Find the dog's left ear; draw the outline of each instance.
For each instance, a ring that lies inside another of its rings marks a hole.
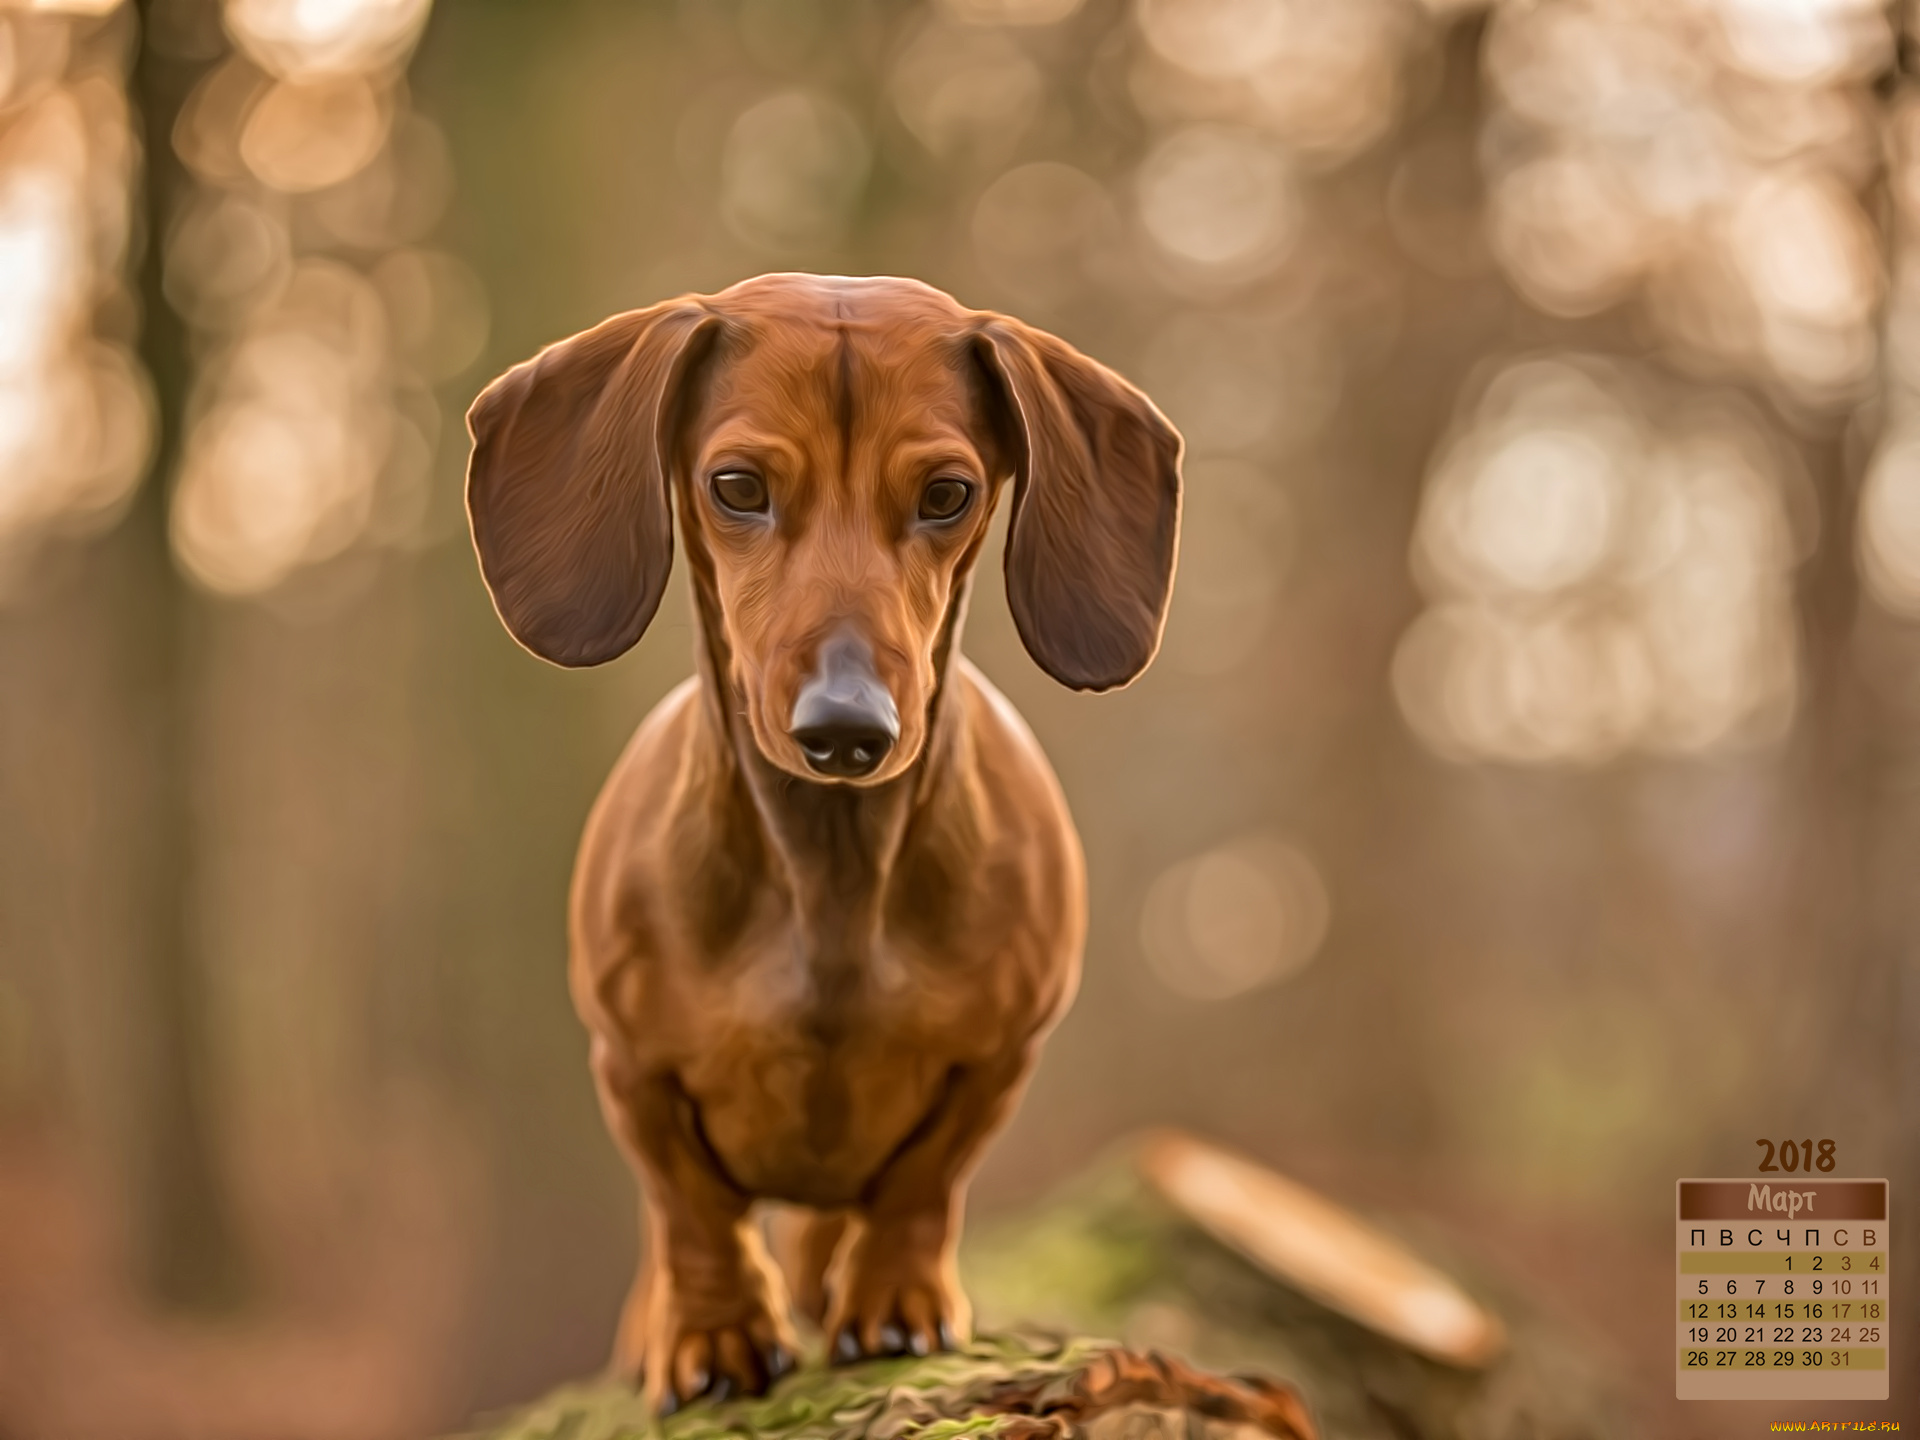
[[[998,315],[983,324],[976,343],[989,372],[1003,390],[1016,457],[1015,487],[1005,562],[1007,594],[1015,623],[1029,653],[1055,680],[1076,690],[1101,691],[1125,685],[1145,670],[1158,648],[1173,581],[1180,503],[1182,438],[1146,396],[1119,376],[1051,335]]]
[[[672,544],[666,465],[684,376],[721,321],[700,305],[678,301],[624,314],[554,345],[499,377],[477,398],[467,417],[474,445],[468,469],[467,507],[481,570],[503,624],[524,647],[543,658],[564,666],[591,666],[616,658],[638,641],[658,607],[671,564]]]

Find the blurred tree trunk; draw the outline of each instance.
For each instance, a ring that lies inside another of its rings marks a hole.
[[[131,690],[142,713],[148,792],[128,800],[144,833],[138,909],[143,956],[134,969],[142,988],[125,1001],[143,1029],[134,1058],[138,1110],[132,1124],[135,1244],[144,1280],[157,1299],[206,1308],[233,1302],[240,1290],[241,1261],[219,1168],[208,1090],[209,1045],[208,980],[197,953],[193,912],[195,821],[192,775],[198,606],[171,560],[168,521],[169,503],[182,452],[191,373],[190,335],[164,296],[164,238],[193,184],[171,141],[182,104],[219,50],[218,0],[136,0],[141,28],[129,95],[144,141],[143,228],[137,284],[143,307],[141,355],[153,385],[157,411],[156,442],[148,474],[124,535],[138,576],[138,613],[127,616],[131,653],[140,668]]]
[[[1855,759],[1879,804],[1870,808],[1863,856],[1868,864],[1861,943],[1869,982],[1857,985],[1843,1019],[1857,1035],[1890,1026],[1884,1053],[1894,1056],[1893,1073],[1884,1077],[1890,1114],[1900,1118],[1881,1172],[1891,1178],[1895,1191],[1911,1197],[1920,1173],[1920,1043],[1920,946],[1915,939],[1920,917],[1912,878],[1920,859],[1920,796],[1911,782],[1920,753],[1914,738],[1913,675],[1920,670],[1920,628],[1859,600],[1848,613],[1847,659],[1892,651],[1903,661],[1907,679],[1904,705],[1864,684],[1861,673],[1874,667],[1871,659],[1848,666],[1858,720],[1853,738],[1863,753]],[[1913,383],[1900,373],[1897,336],[1904,286],[1910,286],[1916,236],[1912,232],[1912,201],[1902,201],[1903,170],[1920,159],[1902,115],[1920,103],[1914,77],[1920,72],[1920,13],[1908,2],[1886,6],[1895,42],[1888,68],[1876,81],[1883,158],[1872,212],[1878,222],[1888,289],[1882,314],[1879,403],[1855,421],[1850,520],[1858,524],[1858,502],[1873,450],[1915,422]],[[1896,1371],[1920,1374],[1920,1339],[1909,1327],[1888,1358]],[[1894,1282],[1910,1294],[1920,1282],[1920,1258],[1909,1245],[1895,1262]],[[1849,560],[1859,553],[1852,524],[1844,536]],[[1858,561],[1851,568],[1859,591]]]

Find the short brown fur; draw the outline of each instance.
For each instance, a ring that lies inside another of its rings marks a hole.
[[[616,317],[507,372],[474,403],[468,504],[483,571],[504,623],[526,647],[558,664],[599,664],[634,644],[656,609],[671,560],[670,495],[692,571],[699,671],[647,716],[589,817],[572,886],[570,980],[606,1122],[636,1171],[646,1202],[644,1259],[619,1328],[613,1361],[666,1409],[699,1395],[760,1391],[792,1361],[789,1299],[826,1327],[837,1357],[934,1349],[968,1333],[969,1311],[953,1269],[964,1188],[985,1143],[1010,1114],[1045,1037],[1074,993],[1085,926],[1083,857],[1057,782],[1025,723],[957,649],[970,576],[1002,486],[1015,488],[1006,560],[1009,601],[1027,649],[1061,683],[1096,691],[1129,682],[1154,655],[1171,586],[1179,499],[1179,437],[1142,394],[1058,340],[909,280],[776,275]],[[796,697],[833,634],[855,635],[898,710],[898,740],[877,769],[856,779],[821,779],[788,731]],[[715,499],[710,476],[745,467],[765,479],[766,512],[743,517]],[[749,1213],[758,1200],[804,1208],[777,1270]],[[937,477],[974,486],[964,514],[936,524],[915,508]]]

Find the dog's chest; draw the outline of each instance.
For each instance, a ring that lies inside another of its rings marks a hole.
[[[755,956],[726,977],[706,1014],[726,1017],[682,1071],[682,1082],[698,1110],[705,1135],[731,1176],[751,1192],[820,1205],[847,1204],[939,1101],[951,1071],[969,1058],[955,1039],[970,1031],[955,1012],[966,1004],[953,980],[897,954],[809,955],[790,945]]]

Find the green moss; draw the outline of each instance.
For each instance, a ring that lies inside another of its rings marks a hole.
[[[812,1360],[763,1397],[692,1405],[664,1421],[650,1422],[642,1399],[629,1387],[615,1382],[570,1386],[476,1434],[489,1440],[718,1440],[722,1437],[767,1440],[946,1440],[957,1436],[991,1436],[1008,1417],[979,1411],[988,1390],[1010,1381],[1040,1381],[1072,1373],[1103,1346],[1101,1342],[1010,1334],[982,1337],[958,1353],[827,1368]]]
[[[1116,1333],[1128,1312],[1164,1278],[1163,1256],[1177,1217],[1136,1183],[1127,1169],[1117,1163],[1102,1166],[1056,1195],[1045,1207],[1015,1221],[981,1229],[969,1242],[961,1260],[967,1287],[990,1321],[1052,1324],[1099,1333]]]

